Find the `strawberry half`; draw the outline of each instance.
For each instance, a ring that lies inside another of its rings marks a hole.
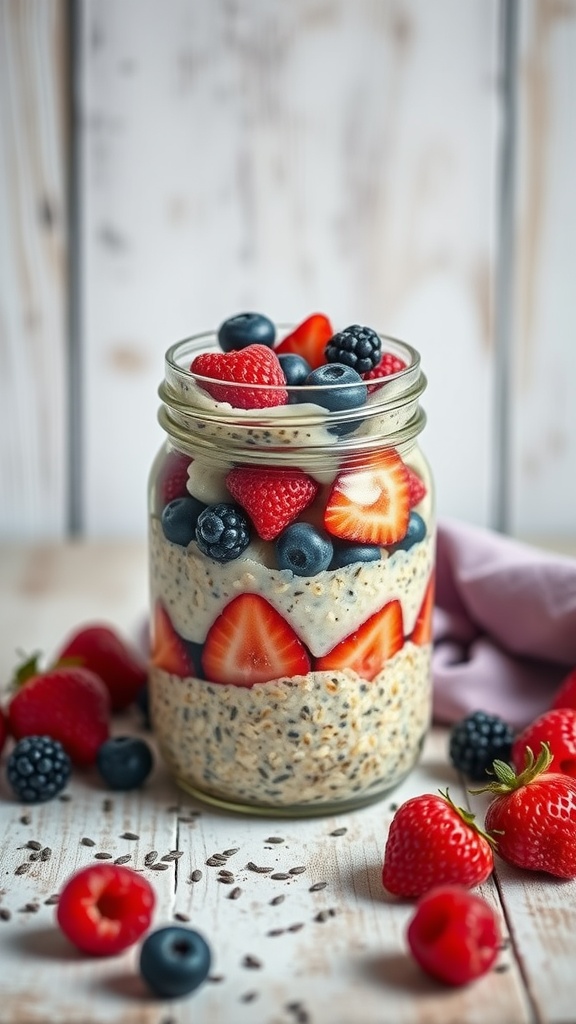
[[[275,349],[275,353],[282,354],[292,353],[302,356],[309,364],[313,371],[326,362],[325,349],[334,332],[329,320],[324,314],[314,313],[301,323],[288,335],[282,341]]]
[[[216,401],[228,403],[235,408],[262,408],[286,405],[288,400],[285,377],[276,353],[265,345],[253,344],[243,349],[226,352],[203,353],[195,357],[190,366],[191,372],[212,379],[199,382],[202,388],[210,394]]]
[[[424,596],[410,639],[415,644],[423,646],[432,642],[433,634],[433,619],[434,597],[435,590],[433,573],[427,585]]]
[[[248,593],[236,597],[225,607],[208,632],[202,655],[202,664],[206,678],[213,682],[249,687],[281,677],[306,674],[310,668],[310,662],[306,648],[283,617],[261,596]]]
[[[410,515],[408,475],[405,464],[395,450],[390,450],[374,454],[366,458],[361,467],[346,469],[336,477],[329,496],[324,517],[324,525],[332,535],[348,540],[382,546],[396,543],[406,535]]]
[[[404,642],[402,609],[399,601],[393,600],[363,623],[357,630],[338,644],[326,655],[315,660],[314,665],[315,671],[336,671],[350,668],[363,678],[371,680],[380,672],[386,661],[397,653],[402,647]]]
[[[319,488],[319,484],[300,470],[288,468],[283,469],[247,467],[238,467],[228,473],[226,479],[227,487],[234,498],[248,513],[260,537],[265,540],[273,540],[313,501]]]
[[[184,678],[196,675],[192,660],[189,656],[185,642],[175,630],[168,614],[161,602],[157,602],[154,610],[151,655],[151,665],[173,675]]]

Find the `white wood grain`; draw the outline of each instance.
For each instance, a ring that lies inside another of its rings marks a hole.
[[[66,528],[66,424],[67,408],[66,375],[67,246],[66,139],[64,100],[64,79],[66,64],[64,0],[2,0],[0,7],[0,362],[2,369],[0,376],[0,472],[1,476],[0,531],[1,537],[62,537]]]
[[[576,425],[572,384],[576,375],[574,284],[576,265],[576,196],[573,184],[576,164],[576,136],[573,99],[576,87],[576,4],[572,1],[532,0],[519,5],[521,24],[519,84],[519,106],[520,120],[517,213],[518,270],[515,309],[516,332],[514,390],[511,396],[514,433],[514,530],[533,533],[543,529],[561,536],[574,536],[576,485]]]
[[[576,883],[563,883],[498,866],[498,887],[490,880],[480,891],[500,912],[506,944],[494,971],[467,989],[450,991],[424,977],[407,954],[404,931],[412,906],[385,897],[380,880],[382,851],[394,807],[413,794],[449,787],[453,799],[462,804],[467,796],[446,759],[446,733],[436,729],[428,739],[420,766],[398,789],[374,806],[345,815],[294,821],[246,818],[195,805],[170,782],[160,762],[142,792],[112,795],[113,810],[103,809],[104,792],[94,772],[76,773],[68,791],[72,799],[26,808],[10,799],[0,770],[0,906],[13,912],[9,921],[0,920],[0,969],[3,1024],[186,1024],[292,1024],[299,1019],[321,1024],[477,1024],[569,1024],[573,1019],[573,946]],[[211,978],[196,994],[171,1004],[150,998],[138,977],[136,947],[119,957],[93,960],[73,952],[54,926],[54,908],[44,903],[76,867],[91,862],[94,852],[132,853],[132,866],[144,869],[144,856],[152,848],[162,855],[178,848],[184,855],[164,873],[145,869],[157,892],[156,926],[184,913],[207,936],[214,954]],[[0,563],[9,569],[0,575],[0,669],[6,679],[7,655],[15,638],[29,650],[42,642],[53,648],[73,625],[92,617],[111,617],[125,630],[141,620],[146,559],[144,545],[78,544],[66,546],[0,549]],[[242,892],[237,900],[229,899],[230,887],[217,881],[218,869],[204,864],[210,854],[237,847],[226,863]],[[307,870],[285,882],[248,870],[248,861],[279,868],[304,865]],[[24,845],[31,838],[53,849],[49,861],[34,862],[23,876],[13,871],[31,855]],[[118,718],[116,732],[139,727],[137,719]],[[337,912],[324,921],[314,920],[318,912],[334,908]],[[200,882],[187,881],[194,867],[204,872]],[[326,889],[312,893],[308,890],[315,881],[327,881]],[[259,968],[244,965],[247,953],[261,961]],[[141,836],[137,842],[120,838],[127,829]],[[266,843],[270,834],[284,837],[283,845]],[[338,825],[348,828],[344,836],[329,835]],[[79,842],[85,835],[97,843],[92,849]],[[274,907],[269,900],[279,892],[286,898]],[[483,814],[483,797],[476,797],[478,812]],[[22,909],[38,900],[37,912]],[[20,821],[26,811],[31,824]]]
[[[213,326],[244,307],[260,308],[279,320],[296,320],[321,307],[341,326],[361,319],[420,346],[431,384],[425,401],[431,420],[424,440],[439,478],[439,511],[485,523],[490,509],[491,326],[490,287],[493,271],[492,234],[497,117],[497,4],[495,0],[386,2],[329,0],[297,0],[289,4],[247,0],[242,3],[138,0],[83,0],[82,113],[85,416],[85,518],[89,535],[144,534],[147,467],[161,438],[155,415],[165,347],[180,336]]]

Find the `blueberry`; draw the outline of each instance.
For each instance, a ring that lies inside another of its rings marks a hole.
[[[257,313],[249,312],[237,315],[224,321],[218,331],[218,341],[222,350],[226,352],[242,349],[252,344],[262,344],[272,348],[274,344],[276,332],[273,322],[265,316]]]
[[[200,514],[207,506],[192,496],[177,498],[166,505],[161,514],[161,524],[166,539],[174,543],[185,547],[194,539],[197,521]]]
[[[311,372],[311,366],[305,358],[295,353],[286,353],[277,355],[288,386],[298,386],[304,384],[308,376]]]
[[[231,503],[217,503],[217,504],[206,507],[199,517],[196,526],[196,540],[201,551],[208,556],[221,563],[227,562],[239,557],[249,543],[250,537],[250,530],[249,521],[244,512],[239,506]]]
[[[31,735],[19,740],[14,747],[7,762],[7,778],[16,796],[23,802],[32,803],[44,802],[56,796],[65,788],[71,773],[71,760],[61,743],[48,736],[39,736]]]
[[[358,373],[352,368],[340,363],[327,363],[312,371],[305,380],[306,388],[299,397],[302,402],[312,402],[322,406],[332,412],[339,412],[357,408],[365,404],[368,392],[367,386]],[[347,433],[355,429],[358,425],[358,419],[353,419],[348,421],[333,424],[328,428],[330,432],[338,435]],[[341,387],[345,384],[351,385],[348,387]],[[319,390],[312,390],[317,386]]]
[[[333,545],[329,536],[324,531],[319,531],[310,524],[301,522],[290,525],[282,532],[276,541],[276,547],[277,561],[280,569],[291,569],[296,576],[312,576],[328,568],[332,559]]]
[[[380,561],[382,554],[380,547],[371,544],[351,543],[342,540],[334,541],[334,552],[330,569],[340,568],[354,563],[365,562]]]
[[[143,739],[135,736],[116,736],[105,741],[98,749],[96,760],[97,767],[104,781],[110,789],[122,791],[126,791],[140,787],[149,775],[153,765],[153,759],[150,747]]]
[[[398,550],[408,550],[415,544],[423,540],[427,531],[425,522],[418,513],[411,511],[410,513],[407,531],[404,538],[388,548],[389,552],[393,553]]]
[[[154,994],[162,998],[176,998],[187,994],[199,987],[206,978],[210,969],[211,959],[210,949],[204,938],[197,932],[191,929],[179,926],[167,926],[156,930],[149,934],[142,945],[140,953],[140,973]]]

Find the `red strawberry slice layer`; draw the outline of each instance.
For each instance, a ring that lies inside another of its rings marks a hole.
[[[216,401],[228,403],[235,408],[247,409],[272,407],[286,405],[288,400],[285,377],[276,353],[265,345],[253,344],[242,349],[219,353],[203,353],[195,357],[190,366],[191,372],[212,379],[199,381],[200,386],[211,395]]]
[[[154,610],[151,661],[151,665],[173,675],[183,678],[196,675],[194,667],[183,640],[175,630],[168,614],[161,602],[157,602]]]
[[[404,642],[402,609],[399,600],[393,600],[363,623],[357,630],[338,644],[326,655],[315,660],[313,668],[317,671],[335,671],[350,668],[363,678],[371,681],[381,671],[386,661],[397,653],[402,647]]]
[[[434,575],[432,575],[428,583],[424,596],[421,607],[417,616],[413,631],[410,637],[411,641],[415,644],[423,646],[432,642],[433,634],[434,581]]]
[[[288,335],[282,341],[274,350],[279,354],[296,354],[305,358],[313,370],[326,362],[325,349],[334,332],[329,319],[324,314],[316,313],[310,316],[301,323]]]
[[[408,481],[409,487],[409,501],[411,509],[419,504],[427,494],[427,489],[423,481],[414,470],[407,466]]]
[[[324,517],[324,525],[330,534],[344,539],[381,546],[393,544],[401,540],[407,532],[410,509],[410,495],[407,468],[397,452],[390,450],[367,457],[360,468],[351,468],[339,474],[334,483],[327,504]]]
[[[234,498],[248,513],[260,537],[265,540],[273,540],[314,500],[319,487],[318,483],[300,470],[288,468],[269,468],[239,467],[230,471],[226,478],[227,487]]]
[[[212,682],[248,687],[280,678],[306,674],[310,669],[310,661],[306,648],[282,616],[261,596],[254,594],[242,594],[228,603],[209,630],[202,655],[202,665],[206,678]]]

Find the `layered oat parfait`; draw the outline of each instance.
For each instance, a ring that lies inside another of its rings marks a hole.
[[[197,336],[176,344],[167,354],[160,421],[168,437],[152,469],[150,491],[150,556],[151,620],[150,711],[161,754],[180,785],[197,797],[234,809],[267,814],[317,814],[352,808],[376,799],[398,783],[414,765],[430,722],[432,617],[435,544],[433,485],[429,468],[417,441],[426,420],[418,402],[426,384],[415,349],[358,324],[336,332],[326,316],[315,313],[294,329],[278,329],[266,316],[250,313],[226,319],[217,333]]]

